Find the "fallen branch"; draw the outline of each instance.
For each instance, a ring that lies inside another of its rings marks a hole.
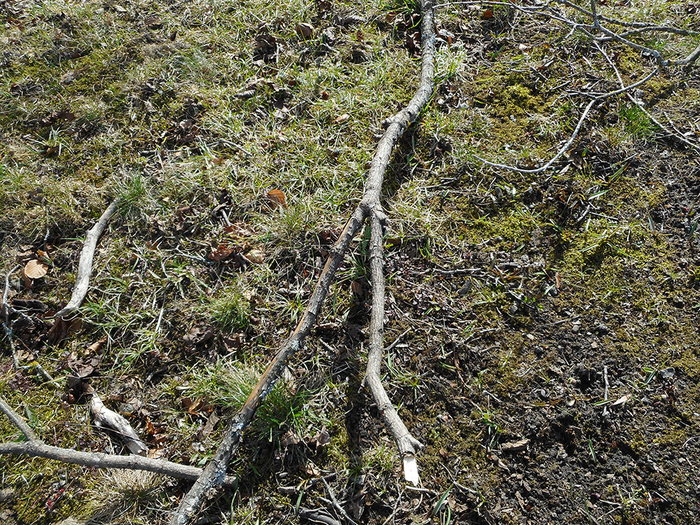
[[[32,457],[40,457],[55,460],[66,463],[95,468],[110,468],[148,471],[181,479],[195,480],[202,475],[202,469],[161,459],[156,459],[135,455],[124,456],[92,452],[85,452],[47,445],[37,439],[25,442],[0,443],[0,455],[26,455]],[[233,476],[225,476],[222,481],[223,486],[235,486],[237,479]]]
[[[87,294],[91,275],[94,253],[99,239],[111,217],[117,209],[119,199],[115,199],[103,213],[98,221],[87,233],[84,245],[81,253],[76,281],[71,298],[67,305],[61,310],[55,314],[55,317],[65,318],[79,308]]]
[[[28,441],[38,440],[37,436],[28,424],[0,397],[0,409],[22,433]]]
[[[379,142],[369,170],[362,199],[348,220],[338,240],[332,248],[305,312],[295,330],[287,341],[283,344],[242,407],[225,430],[224,437],[214,456],[206,466],[202,475],[183,498],[171,521],[172,525],[185,525],[193,518],[209,491],[220,485],[232,457],[239,445],[242,433],[252,420],[261,403],[277,382],[290,358],[301,348],[320,314],[321,308],[335,275],[351,243],[372,211],[377,210],[377,214],[381,213],[380,198],[384,175],[394,147],[404,132],[417,118],[430,99],[433,89],[435,42],[433,11],[433,0],[421,0],[422,18],[422,62],[420,83],[415,95],[406,107],[383,123],[386,130]]]
[[[380,373],[384,343],[384,321],[385,287],[383,265],[383,231],[382,216],[378,210],[374,210],[371,217],[370,264],[372,287],[372,307],[370,325],[369,348],[365,382],[372,394],[379,411],[380,415],[395,441],[403,460],[405,480],[419,486],[420,481],[416,459],[416,448],[423,448],[422,444],[411,435],[391,402],[381,381]]]
[[[48,445],[39,440],[37,436],[21,417],[0,397],[0,410],[7,415],[10,420],[24,435],[28,441],[20,442],[0,443],[0,455],[24,455],[32,457],[41,457],[66,463],[95,468],[112,468],[148,471],[177,478],[195,480],[201,475],[203,469],[159,459],[154,459],[137,455],[123,456],[92,452],[84,452]],[[227,476],[222,479],[221,483],[226,486],[235,486],[236,478],[231,476]]]

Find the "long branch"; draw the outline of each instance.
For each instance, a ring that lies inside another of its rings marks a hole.
[[[183,525],[188,524],[200,507],[206,494],[212,489],[220,485],[229,463],[240,443],[241,435],[253,419],[257,410],[266,396],[270,392],[281,375],[289,359],[300,349],[319,315],[330,286],[352,240],[360,230],[370,212],[378,205],[384,176],[394,147],[403,133],[417,118],[430,99],[433,88],[435,44],[433,0],[421,0],[421,10],[423,15],[422,30],[422,59],[420,83],[414,96],[407,106],[385,122],[386,131],[379,142],[369,170],[362,200],[353,212],[338,240],[331,251],[306,310],[292,335],[282,346],[239,411],[234,417],[225,431],[224,437],[214,456],[206,466],[202,475],[182,500],[171,521],[171,525]]]
[[[178,478],[193,480],[198,479],[202,473],[202,469],[161,459],[156,459],[135,455],[124,456],[92,452],[84,452],[48,445],[38,440],[32,440],[24,442],[14,442],[0,443],[0,455],[26,455],[32,457],[41,457],[59,461],[65,463],[74,464],[96,468],[109,468],[139,470],[143,470]],[[222,479],[222,484],[226,486],[235,486],[236,478],[232,476],[227,476]]]
[[[64,318],[69,315],[79,308],[88,291],[92,268],[94,253],[96,249],[97,243],[109,220],[116,210],[118,205],[118,199],[115,199],[103,213],[98,221],[87,233],[85,241],[80,258],[76,281],[71,298],[68,304],[54,316]]]
[[[124,456],[100,453],[79,451],[48,445],[42,442],[21,416],[14,411],[10,405],[0,398],[0,409],[24,435],[27,441],[23,442],[12,442],[0,443],[0,455],[26,455],[32,457],[42,457],[67,463],[96,468],[112,468],[138,470],[144,470],[183,479],[196,479],[202,474],[202,469],[195,467],[176,463],[160,459],[154,459],[136,455]],[[236,482],[236,477],[228,476],[221,481],[224,486],[234,486]]]

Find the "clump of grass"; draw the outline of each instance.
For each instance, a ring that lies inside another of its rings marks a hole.
[[[219,299],[214,302],[212,306],[214,318],[221,328],[226,331],[232,332],[244,330],[250,325],[251,307],[249,295],[237,284],[227,288]]]
[[[94,486],[87,492],[83,509],[83,517],[88,519],[90,523],[112,523],[126,521],[133,523],[141,523],[138,517],[143,511],[145,506],[157,506],[158,495],[162,492],[162,476],[150,472],[127,470],[113,470],[100,473]]]
[[[624,125],[625,131],[634,137],[644,139],[652,138],[655,132],[656,127],[646,113],[636,105],[628,105],[620,108],[619,113]]]
[[[137,214],[145,209],[151,200],[147,181],[144,178],[140,173],[132,173],[117,182],[117,195],[119,199],[119,204],[120,210],[124,215],[133,214]]]

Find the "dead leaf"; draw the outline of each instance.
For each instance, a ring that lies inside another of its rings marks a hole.
[[[153,449],[149,450],[148,455],[149,458],[154,459],[159,459],[165,455],[165,448],[159,448],[157,449]]]
[[[530,439],[523,439],[513,442],[504,443],[501,447],[502,452],[516,452],[526,450]]]
[[[313,36],[314,28],[311,24],[305,23],[298,23],[295,28],[298,35],[305,40],[309,39]]]
[[[286,449],[292,446],[299,444],[301,440],[297,434],[293,430],[289,430],[281,437],[280,444],[282,448]]]
[[[24,271],[24,275],[31,279],[38,279],[43,277],[47,274],[48,270],[48,265],[36,259],[32,259],[25,264]]]
[[[264,259],[264,252],[260,249],[251,249],[246,255],[247,259],[256,264],[261,264]]]
[[[494,17],[493,12],[491,9],[487,9],[482,13],[481,18],[485,20],[491,19]]]
[[[159,29],[163,26],[163,21],[159,16],[155,15],[149,15],[144,19],[144,23],[148,28],[152,30]]]
[[[278,207],[287,208],[285,193],[278,189],[273,189],[268,192],[267,197],[269,201],[273,204],[273,208]]]
[[[216,261],[222,261],[228,258],[236,249],[236,248],[226,244],[222,244],[217,247],[212,249],[209,255],[209,258]]]
[[[82,319],[78,318],[74,319],[71,321],[67,321],[60,317],[55,319],[55,320],[53,325],[49,331],[47,337],[50,344],[56,345],[59,343],[71,334],[79,330],[82,326]]]
[[[100,339],[88,347],[87,350],[88,353],[95,353],[99,351],[102,347],[105,342],[107,342],[107,336],[105,336]]]
[[[223,229],[226,235],[235,239],[240,238],[249,237],[255,234],[252,226],[246,223],[242,222],[238,222],[228,226]]]
[[[629,394],[625,394],[615,401],[611,406],[620,406],[625,404],[633,397]]]
[[[195,326],[183,337],[183,342],[187,345],[197,345],[206,343],[210,341],[214,336],[214,332],[213,328],[205,325],[201,325]]]
[[[309,476],[314,477],[320,477],[320,471],[312,461],[308,460],[300,464],[300,469]]]
[[[202,415],[203,412],[208,413],[212,411],[214,407],[206,401],[206,399],[201,397],[194,400],[189,397],[184,397],[181,401],[184,407],[190,415]]]
[[[344,123],[350,119],[350,115],[346,113],[337,117],[333,122],[333,123],[338,124]]]

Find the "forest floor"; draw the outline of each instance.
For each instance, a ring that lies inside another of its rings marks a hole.
[[[697,67],[668,68],[631,92],[643,109],[622,93],[595,104],[568,153],[541,174],[489,167],[474,156],[527,169],[542,165],[567,141],[591,96],[620,89],[614,66],[627,86],[654,71],[654,57],[616,42],[600,44],[551,17],[483,3],[441,5],[435,14],[440,35],[435,97],[395,150],[382,197],[390,222],[386,239],[387,319],[384,383],[408,428],[426,447],[418,456],[422,489],[406,487],[398,454],[363,383],[370,304],[366,234],[356,240],[332,288],[318,325],[258,414],[229,470],[240,482],[210,499],[199,523],[306,523],[298,509],[320,509],[341,523],[328,499],[331,490],[357,523],[684,524],[700,522],[700,209],[700,164],[697,145],[700,137],[700,72]],[[88,382],[109,407],[124,414],[156,456],[201,467],[214,452],[226,424],[302,313],[330,248],[361,195],[366,169],[386,118],[408,103],[421,70],[414,4],[400,2],[280,1],[0,0],[0,270],[8,279],[11,333],[22,370],[14,368],[7,334],[0,335],[0,394],[48,444],[88,451],[126,453],[120,439],[95,427],[75,383]],[[0,521],[6,524],[91,523],[164,523],[191,482],[130,471],[98,471],[39,458],[0,457]],[[53,320],[71,295],[84,235],[117,196],[121,206],[98,244],[89,295],[74,319]],[[599,5],[602,14],[700,31],[700,4],[651,0]],[[671,58],[685,58],[700,42],[699,36],[649,32],[628,37]],[[0,417],[0,440],[20,440],[19,430]],[[55,378],[59,390],[36,373],[35,362]],[[562,14],[582,22],[584,14],[555,4]]]

